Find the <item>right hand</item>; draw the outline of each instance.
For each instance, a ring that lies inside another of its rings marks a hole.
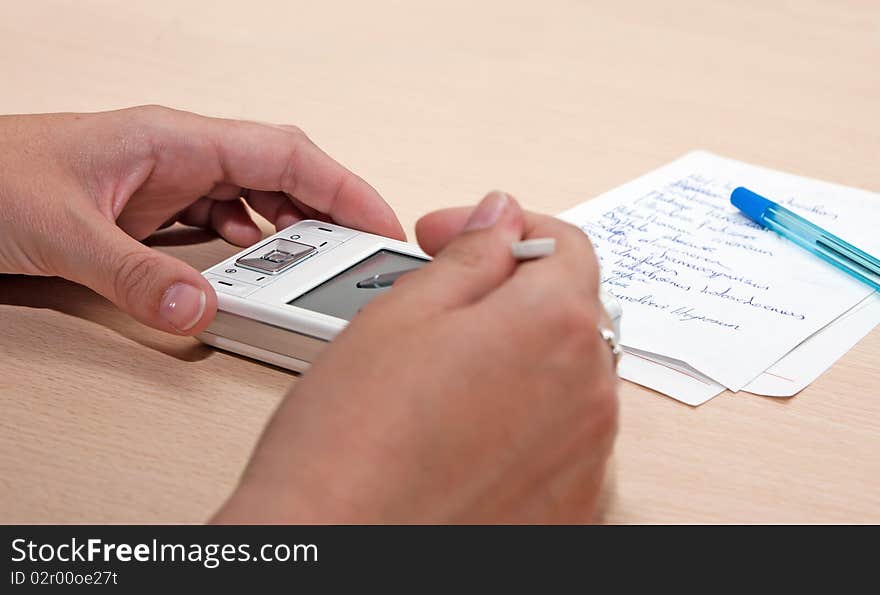
[[[324,352],[284,401],[266,429],[238,489],[214,520],[220,522],[579,522],[592,520],[606,462],[612,447],[617,421],[616,375],[613,357],[597,331],[602,311],[598,296],[598,269],[589,240],[577,229],[554,218],[524,212],[508,195],[493,192],[470,214],[463,233],[455,234],[460,214],[437,212],[419,222],[419,240],[429,251],[440,250],[434,261],[400,279],[391,290],[368,305]],[[555,255],[518,264],[510,253],[511,241],[550,236],[558,240]]]

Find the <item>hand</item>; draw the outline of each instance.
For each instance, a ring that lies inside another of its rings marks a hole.
[[[260,240],[260,230],[250,217],[240,196],[248,188],[247,204],[281,229],[303,218],[329,218],[341,224],[400,239],[404,232],[392,211],[371,186],[328,157],[296,127],[217,119],[158,107],[141,107],[105,113],[0,117],[0,273],[61,276],[90,287],[145,324],[173,333],[196,334],[209,324],[216,310],[216,295],[208,282],[193,267],[138,242],[161,227],[176,221],[213,230],[232,243],[245,246]]]
[[[263,434],[240,486],[214,520],[220,522],[577,522],[591,520],[616,429],[617,409],[615,363],[598,330],[602,309],[598,297],[598,269],[590,243],[578,229],[551,217],[523,213],[512,198],[493,192],[471,214],[458,210],[429,214],[417,227],[420,243],[431,252],[439,251],[434,261],[400,279],[391,290],[369,304],[332,343],[288,395]],[[524,238],[555,237],[557,253],[539,260],[517,263],[510,254],[510,242]]]

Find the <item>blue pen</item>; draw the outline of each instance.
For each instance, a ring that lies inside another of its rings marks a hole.
[[[778,204],[759,195],[743,187],[738,187],[731,194],[730,202],[756,223],[772,230],[871,286],[876,290],[880,290],[880,260],[855,247]]]

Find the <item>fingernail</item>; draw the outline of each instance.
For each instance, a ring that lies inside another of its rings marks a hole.
[[[500,218],[510,201],[509,196],[504,192],[494,191],[489,194],[481,201],[468,220],[464,228],[466,231],[484,229],[493,226]]]
[[[187,331],[197,324],[204,314],[206,303],[206,296],[204,291],[190,285],[182,283],[177,283],[169,288],[163,296],[160,308],[160,316],[179,331]]]

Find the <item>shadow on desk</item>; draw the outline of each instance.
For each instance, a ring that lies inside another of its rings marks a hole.
[[[18,306],[51,310],[97,324],[143,346],[183,361],[194,362],[203,360],[212,353],[211,349],[193,338],[170,335],[142,325],[120,310],[113,304],[87,288],[57,277],[34,277],[18,275],[0,275],[0,305]]]
[[[175,225],[171,227],[157,231],[142,242],[146,245],[153,247],[186,246],[205,243],[218,238],[217,234],[207,230],[179,225]]]

